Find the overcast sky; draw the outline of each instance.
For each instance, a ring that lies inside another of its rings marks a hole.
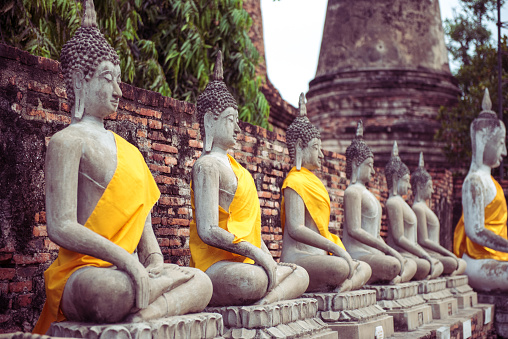
[[[263,19],[265,51],[269,79],[280,92],[283,98],[295,106],[297,106],[300,92],[308,92],[308,84],[315,76],[318,60],[322,34],[326,12],[327,0],[261,0],[261,6]],[[458,0],[440,0],[442,20],[453,17],[453,8],[459,9]],[[508,7],[506,4],[502,10],[502,21],[508,21]],[[495,25],[490,28],[497,42],[497,29]],[[503,29],[502,33],[507,35],[507,31]]]

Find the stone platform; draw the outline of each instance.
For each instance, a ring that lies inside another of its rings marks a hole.
[[[337,334],[327,327],[325,323],[317,317],[318,305],[317,301],[313,299],[306,298],[283,301],[266,305],[243,306],[213,307],[206,308],[204,312],[213,312],[221,315],[224,323],[224,338],[306,338],[329,339],[338,339]]]
[[[437,279],[418,281],[418,294],[425,300],[427,304],[431,306],[433,319],[444,319],[457,313],[458,309],[457,299],[453,297],[452,293],[446,287],[447,282],[445,278],[435,278]]]
[[[497,338],[492,317],[488,320],[488,316],[493,313],[493,305],[479,304],[475,308],[459,309],[457,313],[445,319],[437,319],[428,324],[424,325],[416,330],[409,332],[397,332],[389,339],[427,339],[474,338],[490,339]]]
[[[222,337],[223,331],[223,323],[221,315],[212,313],[196,313],[159,319],[147,322],[135,323],[101,324],[91,324],[72,322],[68,322],[52,323],[48,333],[49,336],[56,337],[98,339],[140,339],[163,338],[179,339],[184,338],[192,339],[197,338],[218,338]]]
[[[339,338],[358,339],[369,339],[374,338],[376,331],[382,331],[385,338],[393,334],[394,332],[393,318],[384,311],[381,307],[376,304],[376,292],[372,290],[360,290],[341,293],[308,293],[303,295],[303,297],[316,299],[318,302],[318,315],[331,329],[337,332]]]
[[[482,292],[478,291],[478,302],[481,303],[493,304],[495,309],[495,313],[496,314],[492,313],[492,318],[494,319],[495,327],[497,333],[500,338],[508,338],[508,294],[504,293],[496,292]]]
[[[364,289],[376,291],[376,295],[377,305],[386,310],[387,314],[393,316],[394,326],[395,331],[412,331],[419,327],[432,321],[432,309],[418,293],[418,282],[409,282],[392,285],[365,285]]]
[[[477,294],[468,284],[468,279],[467,275],[458,275],[460,276],[445,277],[446,281],[446,286],[457,300],[459,310],[462,309],[471,307],[476,306],[478,302],[477,298]]]

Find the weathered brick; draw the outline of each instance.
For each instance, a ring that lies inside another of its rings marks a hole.
[[[42,226],[44,225],[40,226],[34,226],[33,229],[33,235],[37,237],[46,236],[48,235],[47,232],[46,226]]]
[[[182,244],[180,240],[181,239],[173,238],[171,239],[169,239],[169,246],[173,246],[178,247],[182,246]]]
[[[148,125],[150,128],[157,129],[162,129],[162,122],[160,121],[149,119],[148,120]]]
[[[189,142],[189,146],[195,148],[201,148],[202,150],[203,146],[203,142],[201,141],[190,139]]]
[[[11,293],[30,292],[32,289],[32,281],[31,280],[27,281],[13,282],[9,283],[9,292]]]
[[[16,272],[15,268],[0,268],[0,280],[11,280],[15,277],[16,273]]]
[[[51,94],[52,92],[51,86],[47,84],[42,84],[34,80],[30,80],[28,83],[28,89],[34,91],[47,94]]]
[[[176,219],[171,219],[170,225],[175,225],[188,226],[190,223],[191,222],[187,219],[182,219],[174,218]]]
[[[44,239],[44,249],[48,251],[57,250],[60,248],[60,247],[49,239]]]
[[[154,143],[152,145],[152,149],[155,149],[153,150],[169,153],[178,153],[178,149],[176,147],[164,144]]]
[[[15,263],[18,264],[29,264],[44,263],[50,260],[50,253],[36,253],[32,255],[27,255],[15,254],[13,257]]]
[[[16,308],[20,308],[27,307],[31,306],[32,301],[33,293],[27,293],[29,294],[18,295],[16,296],[15,307]]]
[[[157,239],[159,246],[164,247],[168,247],[170,244],[170,242],[168,238],[157,238]]]

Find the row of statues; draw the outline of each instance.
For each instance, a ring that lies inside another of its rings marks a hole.
[[[396,143],[390,160],[385,169],[389,192],[386,208],[389,224],[387,244],[380,235],[382,207],[366,186],[374,173],[374,155],[363,139],[363,125],[359,123],[356,137],[346,152],[348,186],[344,193],[345,219],[343,240],[329,231],[330,198],[324,185],[312,171],[319,169],[323,160],[320,132],[308,121],[303,94],[300,98],[300,114],[287,130],[287,145],[294,165],[284,181],[282,188],[281,218],[283,229],[283,246],[280,264],[275,261],[261,237],[261,215],[256,186],[252,175],[227,153],[235,144],[238,131],[238,106],[223,80],[222,57],[219,50],[212,80],[197,100],[197,111],[204,147],[192,170],[191,197],[193,219],[190,226],[191,268],[165,264],[152,227],[150,211],[161,194],[140,152],[125,140],[104,128],[104,118],[116,110],[122,94],[119,85],[121,72],[117,55],[96,27],[93,1],[87,0],[82,26],[61,51],[62,70],[70,103],[73,108],[72,124],[54,135],[48,145],[45,170],[47,227],[49,237],[60,246],[59,256],[45,273],[47,300],[34,332],[45,333],[52,322],[65,320],[97,323],[136,322],[201,311],[207,306],[259,305],[297,298],[305,292],[343,292],[374,283],[389,284],[460,274],[477,258],[462,260],[439,244],[439,220],[427,204],[433,192],[432,179],[424,169],[423,156],[413,176],[399,158]],[[466,178],[464,195],[471,194],[474,211],[465,208],[464,220],[467,258],[473,242],[482,237],[484,208],[499,192],[484,172],[497,164],[500,157],[506,154],[504,125],[497,120],[493,123],[478,122],[480,130],[491,128],[477,139],[475,158],[482,165]],[[489,244],[508,253],[508,241],[501,242],[488,230]],[[416,194],[412,209],[403,199],[411,185]],[[471,219],[475,220],[476,239],[471,233]],[[506,204],[504,200],[504,235],[506,239]],[[490,135],[500,142],[498,146],[491,146]]]

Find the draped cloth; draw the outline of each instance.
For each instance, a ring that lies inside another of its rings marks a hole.
[[[261,219],[260,206],[256,187],[251,174],[232,157],[228,154],[228,158],[234,173],[237,178],[237,188],[233,199],[229,207],[229,211],[224,210],[221,206],[218,206],[219,220],[219,227],[234,235],[233,243],[238,243],[242,241],[246,241],[261,249]],[[191,255],[190,266],[206,271],[211,266],[217,262],[224,260],[253,264],[253,260],[244,256],[226,251],[204,243],[199,236],[197,231],[194,193],[191,182],[191,205],[193,213],[193,218],[190,224],[190,240],[189,244]]]
[[[131,254],[135,251],[141,238],[147,216],[153,206],[159,198],[160,192],[139,150],[121,137],[113,133],[115,138],[117,153],[117,167],[114,174],[93,211],[84,226],[123,248]],[[101,267],[109,267],[113,264],[94,257],[74,252],[61,247],[58,256],[51,266],[44,272],[46,293],[46,301],[40,317],[33,331],[35,333],[45,334],[49,328],[52,322],[66,320],[61,310],[60,305],[66,283],[69,277],[77,270],[86,266]]]
[[[479,245],[468,238],[465,232],[464,221],[464,215],[463,213],[458,223],[454,233],[454,254],[461,258],[464,252],[473,259],[493,259],[501,261],[508,261],[508,253],[500,252],[484,246]],[[492,177],[492,179],[496,187],[496,195],[492,202],[486,206],[484,214],[485,218],[484,227],[502,238],[507,239],[507,210],[506,201],[503,190],[499,183]]]
[[[321,235],[331,241],[345,250],[345,248],[341,240],[337,235],[333,234],[329,231],[329,221],[331,212],[329,195],[325,187],[318,177],[303,166],[299,172],[294,166],[288,174],[283,183],[282,191],[288,187],[296,191],[301,198],[315,223]],[[281,217],[282,227],[284,230],[286,217],[284,196],[283,195],[281,207]]]

